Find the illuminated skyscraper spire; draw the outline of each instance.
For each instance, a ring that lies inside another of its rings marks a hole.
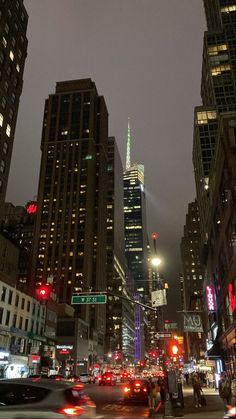
[[[131,166],[130,154],[131,150],[131,139],[130,122],[130,118],[128,118],[128,128],[127,141],[127,145],[126,162],[126,170],[129,170]]]

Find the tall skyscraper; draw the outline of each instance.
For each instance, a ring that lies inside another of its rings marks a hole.
[[[144,166],[141,164],[131,164],[130,156],[131,144],[130,121],[128,127],[127,155],[126,160],[126,169],[124,172],[124,203],[125,225],[125,253],[128,265],[128,267],[132,273],[134,280],[135,291],[142,296],[148,295],[147,257],[147,245],[146,222],[146,206],[144,180]]]
[[[216,299],[216,304],[209,305],[206,294],[206,310],[208,310],[208,348],[212,347],[207,354],[215,359],[221,358],[225,364],[224,366],[230,373],[235,369],[236,361],[235,357],[234,340],[232,332],[235,328],[235,320],[236,310],[232,301],[235,291],[234,279],[235,274],[235,225],[235,147],[236,105],[236,4],[234,0],[204,0],[208,29],[204,36],[201,95],[203,106],[195,108],[193,158],[201,234],[201,262],[204,268],[204,292],[210,289]],[[216,361],[216,369],[218,372],[218,365]],[[209,284],[210,288],[206,288]]]
[[[144,181],[144,166],[140,164],[131,164],[130,154],[131,150],[131,142],[130,121],[128,121],[128,134],[127,145],[126,168],[124,172],[124,214],[125,218],[124,222],[125,228],[125,254],[127,261],[128,267],[134,279],[134,298],[139,301],[148,297],[149,287],[147,264],[147,245],[146,222],[146,207]],[[144,358],[145,350],[144,321],[144,313],[138,303],[135,307],[134,317],[135,325],[134,348],[134,358],[136,362]]]
[[[0,100],[0,218],[2,218],[3,205],[5,199],[10,167],[13,144],[20,96],[22,91],[24,66],[27,53],[27,46],[28,42],[26,36],[28,17],[22,0],[6,0],[1,2],[0,9]]]
[[[46,282],[48,275],[53,277],[54,287],[59,298],[59,302],[70,303],[72,294],[78,292],[102,291],[106,290],[107,237],[107,195],[108,133],[108,114],[104,98],[98,95],[95,83],[89,79],[57,82],[55,94],[51,94],[45,103],[41,146],[42,154],[38,192],[38,207],[33,247],[31,279],[35,282]],[[105,327],[106,307],[102,305],[78,305],[76,309],[77,315],[89,325],[89,333],[91,340],[96,334],[98,346],[103,350]]]
[[[123,179],[123,168],[118,148],[114,137],[109,137],[108,142],[108,188],[107,211],[107,290],[116,294],[123,294],[124,297],[130,297],[128,289],[127,278],[127,266],[125,256],[124,221],[124,211],[123,202],[124,198]],[[105,353],[111,355],[114,363],[115,357],[118,363],[133,362],[134,342],[134,313],[133,304],[124,299],[120,299],[108,294],[106,324],[106,349]]]
[[[188,205],[188,212],[186,216],[186,223],[184,227],[184,235],[181,241],[181,255],[183,270],[183,277],[184,297],[185,305],[184,310],[193,309],[192,302],[196,295],[202,296],[203,280],[203,269],[201,264],[200,253],[200,222],[198,210],[197,202],[196,200]]]

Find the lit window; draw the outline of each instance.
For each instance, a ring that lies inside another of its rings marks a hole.
[[[229,13],[235,11],[236,11],[236,3],[235,5],[231,5],[227,6],[221,8],[221,12],[224,13]]]
[[[5,31],[8,35],[9,31],[9,26],[6,22],[5,27]]]
[[[11,132],[11,128],[9,124],[7,124],[6,131],[7,136],[10,137]]]
[[[4,118],[2,114],[0,112],[0,126],[4,126],[3,125]]]
[[[212,76],[217,76],[221,74],[223,72],[229,71],[231,70],[231,66],[228,64],[224,64],[226,65],[223,65],[215,67],[212,68],[211,71]]]
[[[17,73],[18,72],[20,72],[20,67],[18,63],[16,66]]]
[[[2,103],[1,104],[3,109],[7,108],[6,107],[6,100],[4,96],[2,99]]]
[[[11,50],[9,54],[11,60],[13,61],[14,59],[14,54],[12,50]]]

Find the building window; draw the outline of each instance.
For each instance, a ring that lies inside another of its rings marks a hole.
[[[5,81],[4,85],[4,89],[6,93],[7,92],[9,87],[9,85],[7,81]]]
[[[9,31],[9,26],[6,22],[5,27],[5,31],[8,35]]]
[[[13,61],[14,59],[14,54],[12,50],[11,50],[9,54],[10,59]]]
[[[2,114],[0,112],[0,126],[4,126],[3,125],[4,118]]]
[[[16,102],[15,101],[16,96],[15,95],[13,92],[11,98],[12,103]]]
[[[12,41],[12,45],[14,48],[16,44],[16,40],[13,36]]]
[[[2,42],[5,48],[7,47],[7,41],[4,36],[2,39]]]
[[[21,305],[21,309],[24,310],[25,303],[25,299],[23,298],[22,297]]]
[[[0,324],[2,324],[3,312],[3,308],[0,308]]]
[[[6,99],[4,96],[2,99],[1,105],[4,110],[6,107],[6,102],[7,104]]]
[[[6,156],[8,149],[8,143],[6,142],[4,142],[3,147],[3,152]]]
[[[11,305],[12,303],[13,290],[12,292],[10,289],[8,299],[8,304]]]
[[[13,316],[12,327],[16,328],[14,327],[16,327],[17,316],[15,313]]]
[[[22,329],[23,318],[21,316],[20,318],[19,325],[19,329]]]
[[[15,301],[15,307],[18,307],[19,303],[19,294],[16,294]]]
[[[0,172],[4,173],[5,169],[5,161],[3,160],[1,160],[0,165]]]
[[[18,63],[16,66],[17,73],[18,72],[20,72],[20,67]]]
[[[28,331],[28,326],[29,320],[27,319],[25,319],[25,331]]]
[[[7,326],[9,325],[10,317],[10,312],[8,309],[7,311],[5,323],[6,327]]]
[[[30,306],[31,306],[29,299],[27,302],[27,312],[31,311],[30,310]]]
[[[2,290],[1,301],[3,301],[4,303],[6,295],[6,289],[7,291],[6,287],[2,287]]]
[[[11,128],[9,124],[7,124],[6,131],[7,136],[10,137],[11,132]]]
[[[9,111],[9,119],[12,120],[13,116],[14,113],[12,108],[10,108]]]

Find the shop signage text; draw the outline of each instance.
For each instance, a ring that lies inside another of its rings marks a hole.
[[[209,285],[207,286],[206,287],[206,297],[207,301],[208,311],[215,311],[216,309],[216,303],[215,298],[214,287],[213,285]]]

